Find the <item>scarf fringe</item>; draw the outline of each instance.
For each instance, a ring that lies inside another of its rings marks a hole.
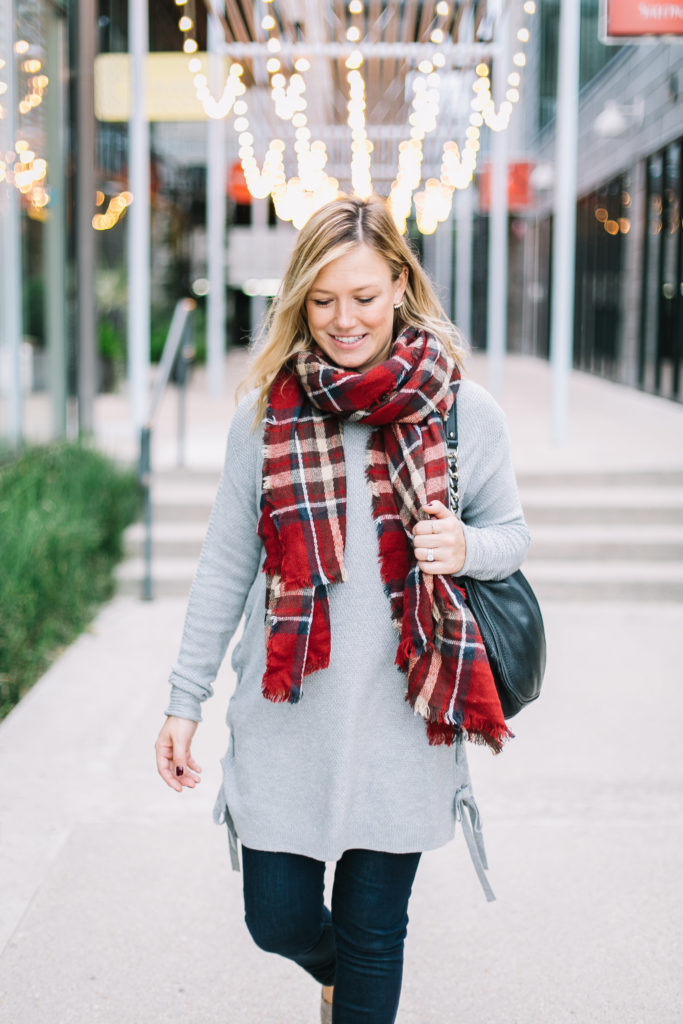
[[[295,691],[293,687],[289,684],[289,680],[281,674],[279,677],[274,677],[267,669],[262,680],[262,693],[265,698],[274,703],[298,703],[300,696],[299,691]]]
[[[501,753],[506,742],[515,736],[506,725],[500,727],[493,724],[489,721],[467,713],[462,725],[471,742],[478,745],[485,745],[495,754]]]
[[[411,704],[414,713],[425,720],[428,738],[430,745],[451,744],[456,736],[463,734],[474,744],[487,746],[496,754],[501,752],[506,741],[515,737],[506,724],[502,726],[488,719],[465,710],[464,717],[457,721],[438,712],[423,698],[419,696],[411,703],[410,694],[406,693],[406,701]]]
[[[472,743],[487,746],[496,754],[501,752],[506,741],[515,737],[505,724],[501,725],[465,709],[463,718],[455,721],[429,704],[427,700],[418,693],[413,702],[408,691],[405,698],[412,706],[414,713],[425,720],[428,738],[430,745],[451,745],[455,737],[464,733]],[[423,645],[424,650],[418,651],[411,635],[403,638],[399,644],[395,664],[405,672],[412,658],[421,657],[432,649],[432,644]]]
[[[405,672],[411,658],[418,656],[418,652],[416,651],[414,642],[412,637],[408,636],[403,638],[398,645],[395,664]],[[399,623],[398,628],[402,628]]]
[[[474,721],[471,716],[467,716],[461,727],[456,727],[443,721],[427,721],[426,726],[428,741],[430,745],[451,745],[457,736],[462,735],[473,744],[488,747],[495,756],[503,751],[504,743],[515,736],[506,726],[504,731],[481,719]]]

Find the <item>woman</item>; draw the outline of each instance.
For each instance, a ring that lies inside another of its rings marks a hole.
[[[240,403],[230,430],[225,465],[189,603],[180,655],[171,677],[171,699],[157,745],[158,768],[169,787],[194,787],[201,771],[191,755],[191,739],[228,643],[244,613],[244,632],[232,658],[238,681],[227,715],[231,736],[215,818],[227,822],[234,864],[241,839],[246,923],[257,945],[292,959],[322,984],[321,1019],[341,1024],[394,1022],[399,1001],[408,900],[421,852],[448,843],[465,808],[476,822],[463,741],[467,737],[498,750],[508,734],[483,649],[457,580],[460,574],[500,579],[520,567],[529,538],[519,504],[502,412],[482,388],[459,378],[464,348],[413,253],[398,233],[385,201],[342,198],[317,211],[301,232],[269,320],[267,337],[245,384],[255,387]],[[453,400],[457,401],[462,522],[448,510],[444,419]],[[331,910],[322,903],[325,861],[336,862]]]

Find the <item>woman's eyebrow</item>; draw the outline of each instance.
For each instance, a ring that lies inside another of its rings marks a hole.
[[[351,290],[355,292],[363,291],[369,289],[375,288],[378,286],[373,282],[367,282]],[[336,294],[332,291],[316,287],[317,288],[312,288],[309,294],[316,294],[332,295]]]

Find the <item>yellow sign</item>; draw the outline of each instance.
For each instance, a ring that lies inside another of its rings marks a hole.
[[[182,53],[151,53],[146,56],[147,104],[147,116],[150,121],[204,121],[208,119],[201,102],[197,96],[194,83],[194,74],[188,70],[189,56]],[[96,56],[94,67],[94,89],[95,115],[98,120],[109,122],[128,122],[131,107],[130,90],[131,67],[129,53],[112,53]],[[209,55],[205,53],[195,53],[190,56],[201,60],[201,74],[209,75]],[[224,57],[221,80],[225,81],[231,63]],[[221,88],[216,99],[223,93]]]

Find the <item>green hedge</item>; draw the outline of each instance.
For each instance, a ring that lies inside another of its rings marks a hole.
[[[114,587],[113,568],[122,555],[122,531],[136,517],[140,497],[134,473],[121,470],[101,454],[77,444],[64,444],[30,449],[0,465],[0,719],[5,716],[48,665],[50,658],[86,626],[98,604],[112,595]]]

